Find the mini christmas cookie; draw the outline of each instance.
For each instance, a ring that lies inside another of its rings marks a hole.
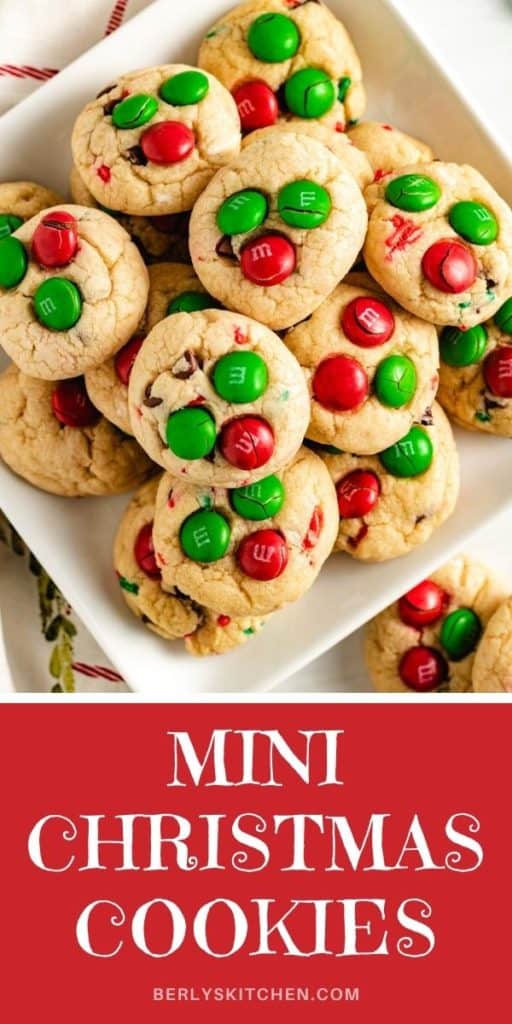
[[[312,440],[356,454],[373,454],[401,439],[432,403],[438,387],[438,346],[435,328],[401,309],[381,292],[341,283],[309,319],[286,334],[286,343],[304,369],[311,397],[311,417],[307,435]]]
[[[190,262],[188,247],[188,231],[189,213],[163,215],[159,217],[141,217],[119,214],[115,210],[104,210],[115,217],[128,233],[138,248],[146,264],[165,259],[186,263]],[[82,180],[77,169],[73,166],[70,176],[70,192],[74,203],[85,206],[98,208],[99,204]]]
[[[348,139],[361,151],[366,155],[373,169],[375,182],[379,182],[391,172],[405,166],[432,162],[434,155],[430,147],[425,143],[411,136],[388,124],[374,121],[364,121],[348,130]]]
[[[281,472],[269,475],[255,484],[230,490],[194,487],[167,474],[162,479],[158,492],[153,535],[157,560],[164,581],[171,582],[200,603],[229,615],[267,614],[301,597],[311,586],[332,549],[337,529],[336,495],[327,471],[319,457],[302,448],[291,464]]]
[[[472,167],[438,162],[399,169],[378,184],[369,187],[365,194],[370,210],[370,221],[364,249],[364,258],[370,272],[388,293],[414,314],[438,325],[451,325],[466,329],[484,321],[495,313],[512,292],[512,212],[485,179]]]
[[[73,159],[82,179],[97,201],[107,208],[136,215],[156,216],[189,210],[216,170],[234,158],[240,149],[240,122],[235,102],[227,90],[210,74],[182,64],[169,65],[126,73],[84,108],[75,123],[72,136]]]
[[[358,456],[346,453],[323,453],[322,457],[336,486],[339,514],[339,527],[336,548],[364,561],[383,561],[403,555],[428,540],[434,531],[452,514],[458,497],[460,480],[457,450],[449,422],[439,406],[434,404],[431,415],[426,415],[422,423],[415,424],[400,442],[374,456]]]
[[[197,604],[175,587],[163,583],[160,570],[155,560],[152,532],[156,498],[160,477],[148,481],[138,490],[125,511],[118,529],[114,546],[114,565],[122,593],[130,610],[152,631],[167,640],[183,638],[190,653],[201,655],[223,653],[243,643],[262,628],[265,618],[232,619],[227,616],[213,613]]]
[[[440,333],[440,345],[441,363],[439,400],[451,417],[461,426],[512,438],[512,299],[508,299],[497,312],[493,320],[475,326],[465,331],[452,327],[445,327]]]
[[[135,335],[115,356],[88,372],[85,376],[87,390],[93,404],[113,423],[126,433],[132,434],[128,403],[128,385],[132,367],[145,336],[153,326],[168,315],[183,310],[190,311],[218,305],[205,292],[191,267],[177,263],[152,264],[149,268],[149,291],[148,302],[142,323]]]
[[[283,468],[294,456],[302,443],[309,416],[309,401],[304,376],[297,362],[281,340],[267,328],[246,317],[218,310],[171,315],[154,327],[137,356],[129,382],[130,417],[135,436],[151,458],[174,475],[184,477],[192,483],[232,487],[245,486]]]
[[[0,337],[3,348],[25,374],[50,381],[74,377],[99,364],[128,341],[138,324],[145,309],[148,291],[148,275],[141,256],[122,227],[112,218],[98,210],[72,205],[63,205],[38,214],[0,242]]]
[[[476,692],[501,692],[512,693],[512,599],[508,598],[494,613],[488,623],[476,653],[473,671],[473,687]]]
[[[218,173],[194,206],[190,226],[190,250],[194,268],[207,290],[226,306],[252,316],[276,330],[289,327],[308,316],[333,289],[354,263],[364,240],[367,218],[364,199],[353,177],[327,148],[314,139],[290,131],[262,137],[246,148],[232,164]]]
[[[344,168],[352,174],[360,188],[364,190],[373,181],[374,175],[371,165],[366,155],[362,150],[351,144],[347,135],[337,132],[335,128],[316,121],[299,121],[294,117],[280,122],[274,126],[257,130],[246,136],[242,143],[242,150],[246,148],[262,138],[274,138],[279,142],[285,132],[301,136],[306,135],[315,139],[327,147],[338,159]]]
[[[360,62],[351,40],[343,25],[326,6],[312,0],[251,0],[234,8],[209,30],[200,48],[198,64],[216,75],[232,92],[237,104],[244,133],[272,125],[282,116],[293,115],[305,120],[317,119],[338,125],[340,130],[363,114],[366,102]]]
[[[31,378],[19,372],[12,364],[0,377],[0,456],[13,471],[40,489],[68,497],[122,493],[141,483],[153,470],[152,464],[133,439],[127,437],[100,415],[88,398],[82,377],[58,382],[49,382]]]
[[[369,623],[366,633],[366,661],[372,682],[376,689],[387,692],[465,692],[471,690],[475,656],[484,631],[495,612],[507,595],[504,585],[493,572],[479,562],[461,555],[449,563],[427,580],[419,584]]]
[[[36,183],[28,181],[21,181],[17,182],[0,182],[0,241],[10,235],[40,211],[57,204],[61,201],[61,197],[49,189]]]

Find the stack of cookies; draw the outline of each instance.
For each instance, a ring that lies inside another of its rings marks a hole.
[[[491,569],[474,558],[462,555],[454,559],[431,577],[417,585],[372,620],[366,628],[365,647],[366,661],[370,677],[376,689],[387,692],[512,692],[512,599],[509,586]]]
[[[72,136],[71,205],[28,182],[0,186],[0,337],[13,365],[0,377],[0,453],[9,466],[36,486],[67,496],[117,493],[140,485],[120,524],[113,555],[121,589],[131,610],[151,629],[169,640],[180,639],[197,655],[225,651],[259,630],[268,616],[305,594],[333,549],[362,561],[394,559],[426,541],[454,510],[459,488],[458,455],[448,416],[466,427],[512,436],[512,213],[475,169],[434,160],[430,147],[387,124],[362,120],[365,98],[360,61],[347,31],[324,4],[311,0],[250,0],[232,10],[205,34],[195,66],[176,64],[126,73],[78,113]]]

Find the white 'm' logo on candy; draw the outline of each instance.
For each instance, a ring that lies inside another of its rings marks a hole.
[[[40,306],[42,313],[47,316],[57,311],[57,307],[51,297],[47,297],[42,300]]]
[[[201,547],[210,544],[210,536],[205,526],[199,528],[193,532],[193,537],[195,542],[198,547]]]
[[[426,664],[418,666],[418,678],[421,685],[426,686],[431,684],[435,679],[435,669],[434,665],[430,664]]]
[[[498,377],[501,379],[510,379],[512,376],[512,361],[506,361],[508,362],[498,363]]]
[[[375,310],[370,307],[366,307],[358,316],[359,320],[367,330],[371,331],[372,329],[379,320],[379,314]]]
[[[255,107],[250,99],[243,99],[238,105],[238,109],[241,117],[245,117],[255,111]]]
[[[246,431],[241,436],[236,443],[235,447],[242,452],[246,454],[252,452],[254,448],[259,444],[259,440],[256,436],[254,437]]]
[[[272,254],[271,246],[267,243],[263,243],[263,244],[255,246],[252,251],[252,255],[253,263],[261,259],[270,258]]]
[[[234,366],[230,368],[228,375],[228,382],[233,385],[244,384],[246,377],[246,367],[242,366]]]
[[[300,194],[300,203],[302,207],[310,206],[314,202],[316,197],[314,192],[310,191],[311,192],[303,191]]]
[[[260,483],[249,485],[249,486],[245,488],[245,493],[247,497],[254,499],[260,499],[262,490]]]
[[[250,201],[250,197],[242,194],[232,198],[229,204],[233,209],[237,209],[245,205]]]
[[[256,562],[267,563],[271,561],[273,554],[273,549],[265,545],[256,544],[253,550],[253,557]]]
[[[414,454],[414,444],[410,441],[404,441],[397,445],[398,453],[411,458]]]
[[[359,493],[360,489],[358,486],[352,483],[347,483],[342,487],[343,496],[350,501],[355,495]]]

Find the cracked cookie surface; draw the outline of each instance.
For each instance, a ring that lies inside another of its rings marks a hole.
[[[148,291],[147,270],[139,253],[126,232],[114,219],[96,209],[64,204],[40,213],[21,226],[7,241],[16,246],[15,257],[26,264],[19,282],[0,289],[0,334],[2,347],[23,372],[34,377],[51,380],[75,377],[101,362],[119,349],[132,335],[144,312]],[[42,265],[34,254],[34,244],[42,231],[53,237],[43,243],[59,251],[60,235],[75,235],[75,248],[65,265]],[[42,295],[44,289],[56,288],[66,288],[65,296]],[[56,315],[61,326],[51,326]],[[62,315],[67,318],[63,327]]]
[[[429,145],[386,123],[365,120],[347,130],[347,138],[356,147],[366,155],[372,168],[375,181],[380,181],[389,173],[404,166],[432,162],[434,155]]]
[[[354,264],[363,242],[367,223],[367,214],[362,194],[354,178],[325,146],[313,138],[287,131],[262,136],[244,150],[230,166],[219,171],[200,197],[193,210],[190,226],[190,249],[193,265],[206,289],[228,308],[253,316],[275,330],[290,327],[313,312]],[[245,212],[249,209],[248,192],[252,206],[250,219]]]
[[[472,690],[473,671],[483,630],[507,595],[504,584],[492,570],[474,559],[460,555],[373,619],[366,628],[365,652],[368,669],[375,689],[386,692],[466,692]]]
[[[512,599],[508,598],[494,613],[488,623],[475,657],[473,672],[473,687],[476,692],[499,692],[512,693]]]
[[[83,109],[75,123],[72,136],[73,158],[83,182],[99,203],[114,210],[139,216],[157,216],[190,210],[216,169],[234,158],[240,149],[240,122],[235,102],[229,93],[214,76],[182,64],[170,64],[124,74]],[[183,77],[177,87],[169,84],[185,75],[189,76],[183,89]]]
[[[133,439],[127,437],[92,409],[87,409],[87,397],[81,381],[77,381],[75,399],[70,407],[68,387],[74,382],[65,382],[65,406],[57,401],[57,411],[75,412],[79,421],[89,420],[88,425],[67,425],[54,414],[56,383],[29,378],[12,365],[0,375],[0,455],[11,469],[36,487],[54,494],[71,497],[122,493],[139,484],[149,476],[155,468]]]
[[[512,292],[512,212],[483,176],[470,166],[437,161],[402,168],[366,190],[365,195],[370,211],[369,225],[364,248],[364,259],[371,274],[395,300],[416,315],[435,324],[456,326],[464,330],[492,317]]]
[[[134,434],[152,459],[173,474],[194,483],[233,487],[244,486],[280,469],[292,459],[302,443],[309,416],[309,404],[306,384],[300,366],[278,336],[254,320],[222,310],[209,309],[199,312],[174,314],[157,324],[147,337],[135,361],[129,384],[130,415]],[[251,388],[250,394],[244,391],[248,382]],[[176,440],[175,429],[181,433]]]
[[[437,335],[434,327],[400,308],[377,288],[374,292],[370,278],[368,288],[342,282],[309,319],[285,334],[285,342],[303,367],[311,397],[311,417],[306,436],[318,443],[335,447],[354,454],[374,454],[401,439],[432,403],[437,392],[439,361]]]
[[[298,136],[309,136],[327,147],[340,162],[344,168],[351,173],[362,191],[373,181],[373,171],[367,155],[355,145],[352,145],[348,136],[327,125],[322,122],[301,120],[293,117],[278,122],[275,126],[259,129],[244,137],[242,144],[242,150],[246,149],[255,142],[263,138],[274,138],[278,143],[285,133],[292,134]]]
[[[387,470],[378,455],[361,456],[345,453],[334,454],[320,453],[328,469],[337,491],[339,511],[339,527],[335,550],[345,552],[358,559],[366,561],[382,561],[401,556],[427,541],[434,531],[452,514],[458,498],[460,479],[458,454],[450,425],[440,406],[434,403],[431,416],[418,426],[428,437],[434,450],[430,467],[416,476],[399,477]]]
[[[61,197],[53,191],[37,183],[29,181],[16,181],[12,182],[0,182],[0,222],[3,215],[9,217],[14,217],[24,222],[48,207],[54,206],[61,202]],[[0,238],[9,232],[0,223]]]
[[[165,260],[190,263],[188,244],[188,213],[170,214],[159,217],[139,217],[126,214],[119,214],[113,210],[108,210],[110,214],[115,217],[128,233],[147,264]],[[82,180],[76,167],[73,167],[70,174],[70,191],[73,202],[79,205],[96,208],[100,205]]]
[[[155,477],[139,488],[127,507],[120,522],[114,544],[114,566],[123,596],[131,612],[153,632],[167,640],[183,638],[190,653],[201,656],[224,653],[245,642],[263,627],[265,619],[250,617],[235,619],[214,613],[192,601],[186,594],[163,582],[155,562],[151,532],[160,477]]]
[[[201,45],[198,64],[216,75],[238,99],[242,122],[246,119],[247,128],[264,126],[257,119],[273,122],[291,110],[286,95],[286,83],[295,75],[309,68],[320,72],[320,86],[309,84],[309,90],[321,89],[322,101],[318,110],[307,101],[303,117],[319,117],[327,122],[335,121],[343,125],[362,116],[366,103],[360,60],[344,26],[327,7],[316,2],[288,2],[284,0],[250,0],[231,10],[208,31]],[[262,105],[261,93],[237,92],[243,85],[264,83],[268,90]],[[301,109],[301,96],[295,91],[290,100]],[[256,27],[251,29],[257,19],[262,19]]]
[[[313,583],[325,560],[331,552],[337,529],[336,497],[328,472],[318,457],[302,448],[291,464],[284,470],[261,482],[238,491],[196,487],[165,474],[158,491],[153,535],[157,562],[162,572],[162,578],[173,582],[200,603],[229,615],[268,614],[301,597]],[[204,561],[207,547],[209,561]],[[219,527],[223,535],[219,544]]]
[[[139,348],[145,336],[158,322],[166,317],[170,303],[182,294],[205,295],[204,289],[191,267],[181,263],[155,263],[148,268],[149,280],[149,290],[148,301],[143,319],[134,337],[117,354],[86,373],[85,378],[87,390],[92,402],[109,420],[126,433],[132,434],[128,400],[128,384],[132,366]]]

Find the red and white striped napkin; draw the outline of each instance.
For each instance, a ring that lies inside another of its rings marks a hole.
[[[32,557],[21,540],[0,514],[0,692],[12,689],[34,692],[124,692],[128,688],[43,569]],[[4,0],[0,4],[0,114],[10,108],[106,35],[116,30],[123,22],[147,6],[151,0],[51,0]]]

